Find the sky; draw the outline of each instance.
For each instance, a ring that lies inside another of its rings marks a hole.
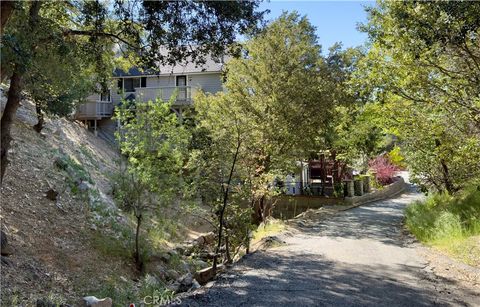
[[[300,15],[306,15],[310,21],[316,28],[317,35],[319,38],[319,42],[322,46],[322,52],[327,53],[330,46],[337,42],[342,42],[344,47],[354,47],[362,44],[367,40],[367,35],[357,30],[357,23],[367,22],[367,15],[364,10],[364,6],[373,6],[376,2],[368,1],[279,1],[272,0],[269,2],[263,2],[259,8],[263,10],[268,9],[272,12],[265,16],[267,20],[271,20],[281,15],[282,11],[298,11]]]

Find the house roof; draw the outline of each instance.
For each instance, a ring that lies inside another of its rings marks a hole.
[[[130,69],[126,72],[119,68],[115,69],[114,74],[115,77],[135,76],[156,75],[186,74],[192,73],[211,72],[221,72],[224,65],[223,61],[216,61],[211,56],[207,56],[204,64],[197,64],[192,62],[188,62],[174,65],[160,65],[157,69],[153,69],[141,70],[135,67]]]

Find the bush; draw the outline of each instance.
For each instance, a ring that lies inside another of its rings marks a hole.
[[[480,235],[480,191],[478,187],[471,187],[452,196],[448,194],[442,193],[433,194],[423,201],[414,203],[406,208],[406,226],[419,240],[428,244],[436,246],[448,252],[465,260],[466,256],[470,259],[476,258],[471,255],[475,250],[480,254],[480,249],[471,249],[467,252],[457,247],[475,236]]]
[[[379,156],[369,162],[369,166],[370,170],[376,173],[376,180],[382,185],[387,185],[393,183],[395,175],[398,170],[398,168],[391,163],[387,157],[383,156]]]

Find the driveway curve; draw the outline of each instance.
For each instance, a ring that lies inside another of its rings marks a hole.
[[[430,306],[434,305],[457,306],[480,306],[480,299],[475,294],[457,286],[455,281],[439,278],[432,273],[420,252],[421,246],[406,233],[402,225],[404,207],[421,196],[410,187],[409,191],[395,198],[376,202],[339,213],[325,219],[309,220],[290,236],[282,237],[286,244],[266,251],[259,251],[246,256],[230,270],[218,278],[212,287],[182,299],[182,306]]]

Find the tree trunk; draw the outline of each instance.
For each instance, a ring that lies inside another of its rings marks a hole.
[[[26,64],[16,64],[10,79],[10,87],[8,93],[7,102],[1,120],[1,167],[0,184],[3,184],[3,179],[8,163],[8,151],[12,140],[11,133],[11,127],[19,105],[23,88],[22,79],[27,69]],[[42,2],[40,1],[33,1],[30,7],[28,24],[31,31],[34,31],[37,25],[39,13]],[[36,41],[31,41],[28,47],[28,52],[32,52],[35,48]],[[26,58],[23,63],[28,62]],[[3,0],[2,2],[2,9],[3,7]],[[2,16],[2,23],[3,21],[3,14]]]
[[[227,263],[232,263],[233,261],[231,257],[230,249],[229,238],[227,235],[225,238],[226,245],[225,243],[226,247],[226,251]]]
[[[44,124],[44,116],[40,102],[36,102],[35,108],[36,107],[37,124],[34,125],[33,128],[37,133],[40,133],[43,128]]]
[[[21,93],[23,85],[21,80],[22,74],[18,68],[16,68],[12,75],[10,82],[10,87],[8,93],[7,101],[1,120],[1,162],[1,171],[0,184],[3,183],[3,180],[6,169],[9,162],[8,157],[8,152],[12,140],[11,133],[11,127],[17,111],[21,98]]]
[[[8,1],[2,0],[0,9],[1,21],[0,35],[2,35],[4,31],[4,29],[9,19],[13,12],[15,4],[15,1]]]
[[[218,242],[216,248],[212,266],[214,271],[216,271],[218,262],[218,255],[220,251],[222,242],[223,229],[224,221],[224,215],[228,202],[229,190],[231,182],[237,161],[238,156],[240,149],[241,144],[240,135],[239,135],[237,140],[237,144],[236,148],[232,162],[229,175],[223,195],[223,204],[219,216]]]
[[[142,215],[141,214],[137,216],[136,215],[137,221],[135,239],[135,246],[134,257],[136,266],[138,270],[138,271],[142,272],[143,268],[143,264],[140,258],[139,247],[139,240],[140,228],[142,219]]]
[[[440,162],[442,169],[443,182],[448,193],[451,194],[455,192],[455,188],[451,180],[448,167],[445,160],[442,158],[441,157]],[[441,146],[441,143],[439,139],[435,139],[435,144],[437,148]]]

